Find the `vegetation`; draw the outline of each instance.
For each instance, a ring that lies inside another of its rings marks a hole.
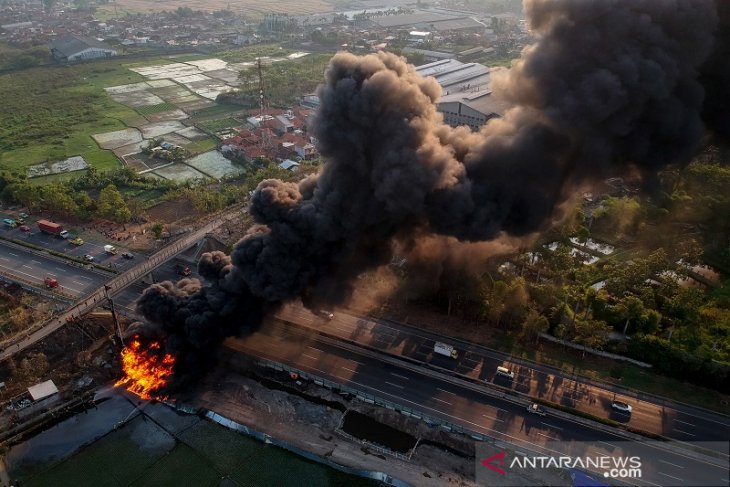
[[[546,333],[588,347],[625,355],[652,364],[657,373],[730,393],[730,280],[716,282],[699,274],[702,269],[692,267],[704,262],[707,256],[726,274],[730,268],[730,225],[726,216],[730,213],[730,168],[711,159],[695,161],[684,169],[671,169],[661,175],[662,192],[649,198],[634,196],[607,196],[595,202],[586,202],[561,226],[550,232],[545,241],[555,241],[550,250],[540,244],[532,253],[510,257],[510,266],[497,269],[491,264],[483,274],[444,275],[440,292],[427,298],[438,302],[447,313],[478,321],[488,328],[505,330],[523,342],[525,349],[539,341],[540,333]],[[592,265],[586,265],[574,255],[577,246],[588,239],[615,244],[619,249],[608,257],[581,246],[580,251],[600,258]],[[687,278],[694,278],[707,286],[691,286]],[[611,340],[612,335],[631,339]]]
[[[50,54],[47,46],[35,46],[27,48],[17,48],[0,44],[0,70],[4,70],[23,69],[47,63],[50,61]]]

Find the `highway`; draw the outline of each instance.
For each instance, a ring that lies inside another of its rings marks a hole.
[[[7,275],[17,276],[22,280],[39,287],[44,287],[44,278],[49,277],[57,278],[59,285],[59,290],[72,297],[79,298],[102,286],[104,282],[110,279],[111,275],[91,270],[85,266],[72,264],[67,260],[38,252],[33,252],[29,249],[18,246],[11,246],[0,240],[0,271]]]
[[[355,347],[347,348],[339,342],[318,335],[314,331],[292,326],[279,320],[270,320],[260,331],[245,338],[228,339],[224,344],[228,349],[284,364],[389,401],[433,418],[439,419],[516,446],[517,450],[558,455],[568,453],[564,450],[556,450],[554,444],[547,446],[547,442],[562,441],[566,450],[574,441],[593,441],[607,454],[625,452],[615,443],[626,440],[622,436],[590,428],[581,424],[554,416],[538,417],[525,412],[525,406],[487,394],[484,386],[464,385],[458,381],[444,379],[418,366],[410,366],[398,360],[385,360],[375,354],[360,351]],[[676,453],[652,447],[650,458],[642,458],[642,479],[631,480],[637,485],[678,485],[689,480],[688,472],[692,472],[691,485],[728,485],[727,466],[689,458],[681,451]]]
[[[728,417],[653,396],[636,394],[619,388],[613,390],[584,382],[581,377],[561,375],[559,371],[533,363],[517,362],[507,355],[474,345],[455,344],[460,353],[457,360],[434,354],[433,347],[436,340],[453,343],[450,339],[400,324],[351,315],[341,311],[335,311],[332,320],[313,314],[298,304],[288,304],[277,314],[278,318],[366,346],[398,356],[403,356],[477,380],[511,389],[529,396],[572,407],[592,414],[625,423],[634,428],[682,441],[726,441],[730,436],[730,421]],[[615,412],[610,407],[614,398],[630,404],[634,408],[631,415]],[[495,377],[496,366],[506,366],[515,373],[515,381]]]

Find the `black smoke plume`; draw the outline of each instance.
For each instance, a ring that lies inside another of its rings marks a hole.
[[[282,302],[299,296],[310,307],[344,302],[351,294],[353,281],[361,272],[390,262],[394,242],[405,243],[424,235],[441,235],[468,242],[487,241],[503,235],[520,236],[543,230],[576,184],[633,166],[649,176],[668,164],[684,163],[696,152],[704,130],[702,114],[704,90],[697,71],[713,47],[718,16],[713,2],[697,0],[526,0],[525,6],[532,30],[539,37],[510,71],[494,74],[494,95],[510,100],[515,106],[501,119],[491,121],[478,133],[445,125],[435,106],[441,90],[433,79],[423,79],[397,55],[381,53],[360,57],[340,52],[332,59],[319,93],[321,104],[311,131],[326,162],[319,174],[294,185],[273,179],[262,182],[252,197],[250,212],[258,225],[236,245],[229,257],[220,253],[207,254],[199,265],[204,284],[188,280],[151,286],[137,302],[148,323],[135,330],[145,337],[164,339],[167,351],[177,356],[175,389],[209,366],[220,339],[255,329],[262,316]]]

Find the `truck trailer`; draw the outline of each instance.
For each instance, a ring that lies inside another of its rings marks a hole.
[[[454,359],[458,359],[458,352],[453,346],[445,344],[437,341],[434,345],[434,353],[444,356],[450,357]]]
[[[62,232],[64,232],[63,226],[60,224],[46,220],[38,220],[38,228],[42,231],[46,233],[58,236],[61,236]]]

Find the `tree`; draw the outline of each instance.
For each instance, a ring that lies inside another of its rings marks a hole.
[[[535,310],[531,309],[522,324],[522,338],[526,340],[531,340],[534,338],[536,344],[539,340],[540,334],[548,331],[549,327],[549,323],[546,317],[542,315]]]
[[[621,301],[617,307],[621,318],[625,320],[623,331],[623,334],[626,335],[629,324],[633,321],[637,321],[643,317],[645,313],[644,304],[640,299],[634,296],[629,296],[621,300]]]
[[[129,221],[131,217],[131,213],[120,193],[114,184],[109,184],[101,191],[98,200],[98,210],[99,214],[109,218],[120,223],[125,223]]]
[[[575,336],[574,341],[587,347],[600,350],[608,341],[609,339],[611,329],[604,321],[596,320],[580,320],[575,323]],[[583,357],[585,357],[585,350],[583,350]]]
[[[159,240],[162,236],[162,234],[164,230],[164,224],[160,222],[155,222],[150,228],[150,229],[153,233],[156,239]]]

